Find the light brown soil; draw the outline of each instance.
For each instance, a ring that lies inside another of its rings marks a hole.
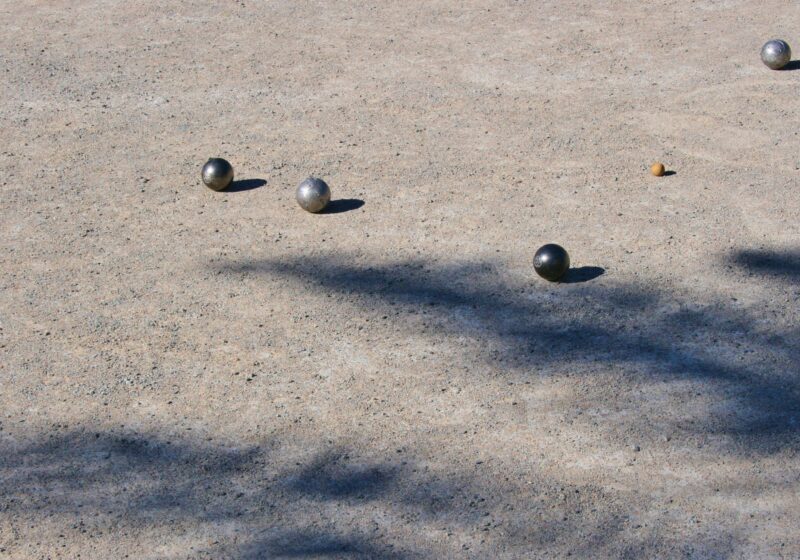
[[[770,71],[758,60],[761,44],[777,36],[800,48],[796,1],[533,2],[257,2],[27,1],[3,3],[0,30],[0,185],[0,558],[562,558],[800,558],[800,177],[800,70]],[[566,283],[550,284],[535,276],[530,259],[548,241],[567,247],[575,269]],[[294,187],[312,173],[331,184],[336,212],[312,216],[295,205]],[[200,166],[213,156],[229,158],[240,181],[231,192],[215,193],[200,184]],[[658,160],[675,173],[658,179],[648,172]]]

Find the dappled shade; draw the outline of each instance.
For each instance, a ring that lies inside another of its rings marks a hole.
[[[731,257],[731,261],[736,265],[753,274],[765,275],[782,279],[787,281],[800,282],[800,251],[779,251],[759,249],[760,250],[742,250],[734,252]]]
[[[312,443],[300,458],[277,439],[242,447],[195,442],[184,438],[165,439],[153,433],[94,431],[78,428],[38,440],[0,445],[0,507],[19,523],[40,523],[42,519],[68,524],[58,531],[77,533],[88,543],[94,535],[134,535],[161,530],[197,545],[190,552],[202,558],[234,558],[238,560],[281,558],[418,559],[456,555],[483,559],[502,551],[514,557],[526,557],[543,550],[568,551],[578,556],[602,553],[617,557],[626,550],[636,554],[655,553],[667,545],[688,551],[706,548],[718,551],[731,547],[727,534],[696,533],[676,541],[652,530],[631,539],[632,514],[614,491],[605,491],[591,485],[573,485],[534,473],[525,480],[496,476],[481,479],[467,469],[454,467],[448,472],[435,472],[415,462],[413,455],[368,458],[349,448]],[[232,534],[228,529],[234,521],[238,530]],[[578,543],[573,540],[575,533],[583,535]]]
[[[719,404],[703,418],[693,419],[694,429],[711,434],[723,434],[735,439],[735,448],[744,453],[769,453],[798,445],[800,347],[792,342],[792,333],[766,328],[760,320],[761,310],[730,306],[726,301],[691,301],[636,284],[587,283],[554,288],[541,282],[530,285],[508,285],[490,263],[465,263],[441,268],[421,260],[374,266],[355,266],[347,255],[320,258],[229,262],[219,267],[226,273],[246,276],[266,274],[285,278],[340,295],[344,302],[357,308],[370,309],[377,307],[423,309],[435,319],[434,330],[453,336],[471,336],[476,359],[498,364],[510,375],[532,375],[542,368],[589,375],[599,363],[631,370],[640,382],[690,381],[702,385],[702,391],[712,395]],[[401,320],[396,327],[405,328]]]

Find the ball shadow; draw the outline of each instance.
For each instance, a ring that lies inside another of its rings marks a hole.
[[[261,187],[267,184],[267,181],[262,179],[247,179],[245,180],[237,180],[233,181],[229,187],[222,192],[230,193],[233,192],[239,192],[251,190]]]
[[[583,266],[585,267],[570,268],[560,282],[569,284],[586,282],[594,279],[604,274],[605,273],[605,269],[601,267],[591,266]]]
[[[358,209],[364,206],[365,202],[359,199],[338,199],[330,202],[320,214],[336,214]]]
[[[787,71],[800,70],[800,59],[796,59],[798,60],[793,60],[788,63],[782,68],[779,69],[779,71]]]
[[[663,175],[665,177],[673,176],[677,174],[676,171],[671,170],[667,170]]]

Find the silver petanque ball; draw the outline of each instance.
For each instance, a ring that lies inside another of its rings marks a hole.
[[[761,58],[765,65],[774,70],[781,69],[789,63],[791,58],[791,50],[789,45],[783,40],[776,39],[768,41],[762,48],[761,53]]]
[[[227,160],[220,158],[210,158],[204,165],[202,169],[202,181],[206,186],[215,191],[221,191],[225,189],[232,183],[234,176],[234,172],[232,166]]]
[[[331,196],[331,192],[329,187],[322,179],[310,177],[300,183],[297,188],[296,197],[298,204],[305,210],[312,213],[317,213],[322,211],[329,203]]]

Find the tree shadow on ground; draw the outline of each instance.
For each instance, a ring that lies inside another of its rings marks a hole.
[[[733,253],[730,258],[731,262],[753,274],[764,275],[794,282],[800,282],[800,251],[773,251],[760,249],[762,250],[742,250]]]
[[[388,500],[401,510],[437,511],[429,498],[398,484],[398,475],[405,470],[404,466],[353,460],[341,448],[327,447],[290,467],[276,458],[273,444],[240,448],[199,444],[178,440],[165,440],[151,434],[115,434],[76,431],[38,441],[0,448],[0,509],[22,520],[38,516],[80,519],[78,535],[106,532],[109,526],[125,525],[133,532],[166,525],[175,528],[207,527],[199,532],[218,533],[218,526],[234,522],[251,531],[253,536],[232,544],[223,539],[207,551],[209,557],[254,558],[299,558],[329,556],[352,558],[407,558],[406,553],[398,552],[363,530],[362,523],[338,523],[330,510],[344,507],[361,508],[379,500]],[[435,491],[435,481],[427,481],[428,490]]]
[[[510,375],[535,375],[544,368],[588,374],[601,364],[632,371],[638,381],[655,385],[679,381],[692,383],[695,391],[713,395],[714,407],[705,417],[692,419],[695,431],[731,437],[740,453],[771,453],[789,447],[797,450],[800,403],[797,374],[800,364],[800,344],[791,333],[765,327],[759,309],[734,308],[721,301],[697,302],[631,284],[610,286],[590,284],[554,287],[538,283],[532,287],[505,283],[488,263],[472,263],[436,268],[421,260],[366,268],[351,264],[352,258],[340,257],[231,263],[222,266],[223,271],[244,277],[266,274],[292,279],[318,292],[338,293],[344,302],[366,311],[377,308],[414,310],[422,309],[433,319],[435,332],[474,338],[475,358],[498,364]]]
[[[453,556],[472,558],[497,557],[501,552],[510,557],[530,557],[534,552],[554,556],[607,553],[618,557],[623,550],[638,556],[686,544],[711,546],[708,535],[688,535],[683,531],[674,538],[625,535],[635,523],[619,495],[588,485],[570,485],[538,475],[524,481],[493,475],[481,478],[457,469],[442,474],[417,465],[412,456],[379,458],[359,456],[357,451],[331,445],[306,447],[299,457],[293,446],[288,452],[276,440],[240,448],[172,438],[168,441],[153,434],[94,432],[78,429],[39,440],[0,445],[0,510],[24,532],[41,524],[44,531],[61,533],[60,538],[89,542],[105,534],[115,547],[120,537],[151,542],[153,535],[177,536],[184,547],[195,544],[180,557],[253,559],[262,558],[327,558],[402,559]],[[31,543],[0,540],[0,548],[12,555]],[[724,550],[723,539],[713,542],[716,551]]]

